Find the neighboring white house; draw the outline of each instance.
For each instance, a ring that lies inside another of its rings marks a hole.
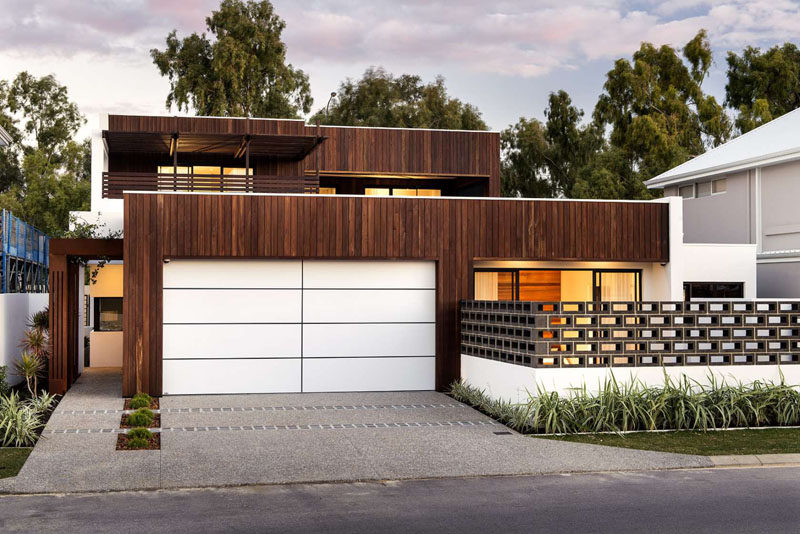
[[[12,140],[9,134],[0,126],[0,147],[4,147],[10,145],[10,144]]]
[[[800,194],[800,110],[795,110],[688,161],[648,181],[647,186],[652,189],[663,189],[665,196],[679,196],[683,198],[684,240],[688,243],[747,243],[757,245],[758,296],[768,298],[800,298],[800,210],[797,205]]]

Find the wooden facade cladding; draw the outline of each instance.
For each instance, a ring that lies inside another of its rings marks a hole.
[[[398,198],[198,194],[124,194],[124,314],[123,391],[126,396],[141,390],[157,395],[162,393],[162,260],[172,258],[316,258],[339,259],[423,259],[437,261],[436,334],[436,385],[441,390],[459,375],[459,300],[473,298],[472,269],[474,259],[521,260],[572,260],[662,262],[669,261],[668,204],[658,203],[428,198]]]
[[[123,260],[123,239],[51,239],[49,253],[50,264],[49,273],[49,307],[50,355],[48,365],[48,392],[55,394],[63,394],[78,377],[78,343],[84,341],[79,322],[79,307],[83,305],[78,298],[81,285],[84,283],[82,262],[89,260]]]
[[[314,136],[318,134],[327,139],[301,161],[254,156],[251,162],[256,174],[286,176],[295,176],[316,172],[317,156],[321,174],[349,176],[347,175],[439,177],[481,179],[487,182],[485,196],[500,197],[500,136],[498,132],[323,126],[318,130],[316,126],[306,125],[303,120],[113,115],[109,115],[108,131],[127,133],[145,132],[158,133],[173,132],[229,135],[233,134]],[[160,154],[137,154],[115,153],[109,158],[109,172],[155,172],[158,165],[172,165],[171,157]],[[233,159],[217,154],[181,153],[178,164],[215,165],[232,165]]]

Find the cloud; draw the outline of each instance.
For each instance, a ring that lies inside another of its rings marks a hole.
[[[323,62],[345,66],[357,64],[415,64],[453,68],[472,72],[524,77],[538,77],[560,69],[573,69],[588,61],[628,56],[644,41],[681,46],[701,28],[707,28],[714,47],[739,47],[795,38],[800,28],[800,10],[795,0],[675,0],[671,2],[611,0],[536,0],[487,2],[483,0],[446,1],[442,0],[370,0],[274,0],[276,11],[288,22],[284,36],[291,60],[298,66]],[[146,56],[149,48],[162,45],[165,35],[175,27],[181,35],[204,30],[206,16],[219,5],[217,0],[89,0],[4,0],[6,13],[0,23],[0,52],[23,54],[73,56],[84,53],[109,56]]]

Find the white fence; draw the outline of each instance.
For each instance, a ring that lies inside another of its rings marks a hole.
[[[21,381],[21,378],[13,374],[13,364],[20,354],[19,346],[26,328],[29,316],[47,307],[49,295],[45,293],[11,293],[9,294],[0,294],[0,365],[8,366],[8,384],[15,384]]]

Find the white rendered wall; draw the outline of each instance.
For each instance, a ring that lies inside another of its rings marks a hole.
[[[22,379],[14,374],[13,365],[19,357],[21,351],[19,346],[27,326],[28,318],[33,314],[47,307],[49,295],[45,293],[13,293],[9,294],[0,294],[0,352],[0,365],[7,365],[7,377],[9,384],[19,383]]]
[[[123,331],[92,331],[90,334],[90,367],[122,367],[123,339]]]
[[[800,365],[759,365],[645,367],[557,369],[532,368],[461,354],[461,377],[468,383],[483,390],[493,398],[522,403],[528,399],[528,392],[535,395],[539,385],[549,392],[568,394],[571,389],[585,386],[589,392],[596,392],[602,383],[613,374],[618,383],[627,383],[637,378],[647,385],[662,385],[664,381],[664,370],[673,381],[685,376],[707,385],[710,373],[730,383],[740,382],[747,383],[757,380],[780,382],[782,372],[788,385],[800,385]]]

